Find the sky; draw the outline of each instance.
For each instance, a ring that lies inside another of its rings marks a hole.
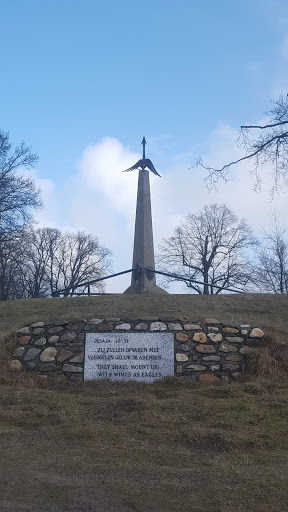
[[[225,203],[241,218],[245,217],[257,235],[269,226],[271,212],[276,211],[282,223],[288,215],[286,188],[272,202],[269,193],[272,181],[271,168],[264,169],[264,181],[261,192],[254,191],[248,162],[232,169],[228,183],[219,183],[217,191],[209,192],[204,182],[205,172],[199,168],[191,168],[199,156],[212,165],[222,165],[242,154],[236,143],[240,124],[262,122],[274,99],[288,92],[288,0],[201,0],[147,0],[140,2],[133,0],[41,0],[0,0],[1,79],[0,84],[0,130],[9,131],[13,145],[23,140],[39,155],[38,167],[31,172],[42,192],[45,207],[37,215],[38,227],[49,226],[71,231],[83,230],[99,237],[100,243],[113,251],[113,272],[119,272],[131,268],[137,184],[137,173],[121,173],[140,158],[142,136],[147,139],[146,156],[151,159],[163,178],[151,176],[151,188],[155,253],[163,237],[172,236],[174,229],[188,212],[195,213],[208,203]],[[122,292],[129,284],[129,275],[107,281],[107,292]]]

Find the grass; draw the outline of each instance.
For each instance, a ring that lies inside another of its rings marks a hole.
[[[1,510],[10,510],[48,511],[85,510],[92,511],[185,511],[207,512],[224,511],[283,512],[287,510],[287,462],[288,440],[287,434],[288,390],[287,382],[263,381],[203,386],[173,379],[148,385],[133,383],[87,382],[72,386],[58,379],[47,384],[47,389],[11,387],[1,387],[0,404],[1,462],[0,485],[4,492]]]
[[[132,295],[115,294],[106,296],[42,299],[29,299],[0,302],[0,334],[7,334],[16,328],[20,328],[33,322],[54,320],[103,317],[107,316],[136,317],[186,316],[192,320],[201,320],[208,316],[217,318],[221,321],[229,324],[246,323],[274,331],[285,340],[288,335],[288,294],[279,295],[267,294],[244,294],[207,296],[195,295]]]
[[[288,438],[287,434],[288,386],[285,363],[281,375],[277,372],[268,379],[247,376],[236,383],[196,384],[188,380],[171,378],[151,384],[101,381],[70,384],[62,377],[47,379],[41,377],[9,374],[2,363],[0,375],[0,447],[1,455],[0,478],[0,510],[4,512],[159,512],[286,512],[288,501],[287,478]],[[132,317],[139,316],[188,316],[193,321],[213,316],[227,323],[250,323],[274,334],[274,340],[267,341],[267,353],[264,359],[256,352],[254,358],[259,367],[275,368],[269,358],[282,358],[279,345],[271,349],[275,339],[285,343],[288,332],[288,297],[261,295],[205,297],[186,296],[130,297],[116,295],[107,297],[16,301],[0,304],[1,337],[33,321],[110,316]]]

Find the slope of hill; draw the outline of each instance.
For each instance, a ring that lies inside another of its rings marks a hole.
[[[248,323],[276,333],[284,342],[288,334],[288,295],[256,294],[218,295],[211,296],[191,295],[132,295],[115,294],[95,297],[84,297],[41,299],[31,299],[0,302],[0,335],[5,335],[19,328],[37,321],[50,321],[65,319],[107,317],[135,318],[148,317],[174,316],[176,317],[185,315],[193,321],[200,320],[206,317],[213,317],[228,324]]]
[[[268,379],[246,377],[234,383],[203,384],[172,378],[152,383],[95,381],[70,384],[64,376],[48,379],[26,373],[9,375],[0,368],[0,512],[192,512],[286,512],[288,500],[287,481],[288,442],[287,431],[288,403],[288,380],[285,373]],[[116,316],[124,318],[174,316],[184,315],[195,321],[211,315],[228,324],[246,323],[261,327],[282,342],[288,340],[288,296],[262,295],[218,295],[210,297],[185,295],[145,296],[128,296],[118,295],[84,298],[22,300],[0,303],[0,333],[3,337],[19,328],[37,321]],[[288,350],[280,344],[281,353]]]

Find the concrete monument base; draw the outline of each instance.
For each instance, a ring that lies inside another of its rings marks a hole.
[[[139,288],[137,289],[135,285],[136,284],[131,285],[122,293],[127,294],[138,294],[149,293],[164,294],[168,294],[168,292],[157,285],[155,285],[152,287],[148,289]]]

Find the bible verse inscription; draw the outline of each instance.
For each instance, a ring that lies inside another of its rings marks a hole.
[[[85,351],[84,380],[90,380],[105,379],[126,381],[131,380],[150,382],[168,376],[174,376],[174,337],[173,333],[87,333],[86,338]]]

